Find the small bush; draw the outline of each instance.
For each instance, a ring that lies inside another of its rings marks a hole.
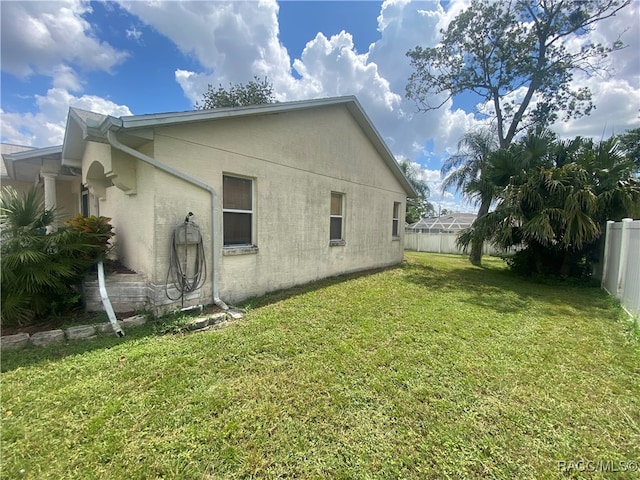
[[[75,218],[68,227],[49,234],[45,234],[45,228],[53,222],[55,212],[45,209],[41,191],[34,188],[22,195],[7,186],[0,197],[1,230],[2,240],[0,245],[1,287],[1,322],[3,326],[24,326],[36,323],[42,318],[52,314],[59,314],[77,305],[81,297],[80,283],[82,278],[107,251],[109,239],[114,235],[106,217],[89,217],[85,222]]]
[[[70,229],[81,234],[96,247],[95,256],[96,260],[107,253],[109,249],[109,241],[114,236],[112,224],[110,224],[111,218],[100,216],[89,216],[85,217],[79,214],[73,219],[64,223]]]
[[[572,278],[582,282],[589,282],[591,278],[592,265],[587,259],[584,253],[580,252],[575,253],[569,256],[568,261],[568,269],[565,273],[561,270],[565,259],[565,252],[555,252],[549,249],[545,251],[536,251],[532,246],[519,251],[508,257],[503,258],[505,262],[515,274],[526,277],[533,276],[540,278],[546,277],[553,278]]]

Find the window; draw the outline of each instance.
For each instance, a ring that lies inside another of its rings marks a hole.
[[[398,237],[399,235],[399,217],[400,207],[401,203],[397,202],[394,202],[393,207],[392,230],[392,236],[394,237]]]
[[[99,207],[98,200],[90,191],[86,184],[81,184],[81,196],[80,213],[85,217],[92,215],[99,216]]]
[[[223,242],[224,246],[237,246],[252,245],[253,203],[253,183],[251,179],[223,175]]]
[[[330,223],[330,242],[340,242],[344,240],[343,235],[343,217],[344,199],[344,195],[339,193],[331,193]]]
[[[89,201],[90,197],[89,198],[90,193],[86,185],[82,183],[81,188],[81,212],[82,216],[86,217],[90,215],[90,205]]]

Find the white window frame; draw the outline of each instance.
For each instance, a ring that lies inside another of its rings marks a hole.
[[[400,213],[402,202],[393,202],[392,229],[392,238],[396,239],[400,237]]]
[[[330,198],[330,233],[329,238],[331,246],[345,245],[345,223],[346,195],[341,192],[332,191]],[[340,234],[340,238],[331,238],[331,220],[336,218],[340,218],[340,223],[341,229]],[[331,213],[331,208],[333,201],[334,196],[340,198],[340,214],[335,214]]]
[[[229,173],[223,173],[222,177],[223,181],[222,196],[222,204],[223,220],[222,231],[223,249],[227,250],[250,249],[255,249],[255,178]],[[251,210],[224,208],[224,178],[226,177],[251,181]],[[236,213],[249,214],[251,217],[251,234],[250,243],[244,244],[234,244],[226,245],[224,235],[224,213]]]

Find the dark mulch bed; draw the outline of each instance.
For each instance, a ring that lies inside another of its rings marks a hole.
[[[125,274],[133,274],[137,273],[116,260],[108,260],[104,262],[104,269],[106,274],[112,273]]]
[[[96,312],[87,312],[80,308],[53,318],[42,319],[39,321],[35,321],[35,324],[22,327],[0,327],[0,336],[12,335],[19,333],[27,333],[31,335],[38,332],[58,329],[62,327],[68,327],[74,325],[79,325],[95,323],[98,315]],[[104,262],[105,274],[134,274],[137,273],[116,260],[108,260]],[[127,312],[115,312],[117,319],[120,320],[136,315],[134,311]]]

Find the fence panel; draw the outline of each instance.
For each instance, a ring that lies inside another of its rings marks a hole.
[[[628,252],[625,275],[623,281],[624,289],[621,300],[623,305],[629,312],[633,312],[640,319],[640,221],[632,223],[628,228]]]
[[[617,297],[626,311],[638,321],[640,320],[640,220],[623,219],[620,223],[608,222],[606,233],[604,267],[602,283],[602,287],[610,294]]]
[[[407,250],[438,253],[459,254],[467,254],[469,249],[463,250],[459,249],[456,245],[457,233],[421,233],[405,232],[405,236],[404,243]],[[497,249],[487,242],[485,242],[483,248],[483,254],[488,255],[498,255],[506,253]]]
[[[605,245],[604,260],[605,264],[603,268],[602,287],[612,295],[616,296],[618,277],[618,273],[620,261],[620,247],[622,235],[622,223],[609,222],[607,226]]]

